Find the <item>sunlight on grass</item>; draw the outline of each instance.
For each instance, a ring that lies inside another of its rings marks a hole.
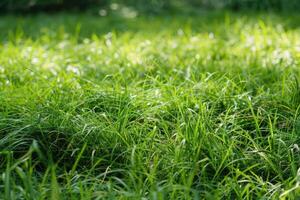
[[[0,185],[0,198],[19,199],[45,199],[51,198],[74,199],[181,199],[216,199],[275,199],[282,198],[293,199],[299,196],[299,176],[300,156],[299,152],[300,96],[299,82],[300,46],[300,15],[219,12],[201,13],[195,16],[181,15],[141,16],[128,9],[128,16],[100,16],[89,14],[67,14],[27,16],[23,18],[15,16],[1,16],[0,25],[0,148],[0,156],[2,173]]]

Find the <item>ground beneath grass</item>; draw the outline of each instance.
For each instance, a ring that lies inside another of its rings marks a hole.
[[[40,14],[31,16],[18,16],[8,15],[0,17],[0,186],[0,198],[13,199],[208,199],[295,199],[300,196],[300,105],[300,14],[252,13],[202,12],[191,15],[182,12],[177,15],[141,16],[132,15],[128,18],[116,15],[101,17],[96,15],[64,13],[53,15]]]

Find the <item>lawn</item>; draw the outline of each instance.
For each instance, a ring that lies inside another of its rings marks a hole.
[[[129,9],[122,15],[114,14],[103,16],[87,13],[77,13],[40,14],[20,16],[14,15],[0,15],[0,199],[195,199],[295,199],[300,196],[300,13],[259,13],[255,12],[235,13],[228,11],[202,11],[198,13],[186,13],[151,15],[139,15]]]

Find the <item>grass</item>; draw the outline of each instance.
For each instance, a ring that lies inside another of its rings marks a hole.
[[[6,15],[0,17],[0,162],[1,175],[0,182],[0,199],[224,199],[295,199],[300,197],[300,151],[299,147],[300,121],[300,88],[299,84],[300,72],[300,14],[216,12],[204,12],[191,16],[187,14],[130,17],[113,15],[102,17],[89,14],[60,13],[55,15],[43,14],[23,16]]]

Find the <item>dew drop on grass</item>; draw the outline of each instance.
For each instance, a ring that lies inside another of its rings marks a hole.
[[[69,72],[71,72],[77,75],[80,75],[80,71],[78,67],[70,65],[66,67],[68,68],[66,70]]]
[[[33,57],[31,61],[32,63],[33,64],[38,64],[39,62],[39,58],[35,57],[34,58]]]
[[[4,73],[5,72],[5,68],[2,66],[0,66],[0,73]]]
[[[178,47],[178,43],[177,42],[173,42],[172,45],[173,50],[174,49]]]
[[[200,109],[199,104],[195,104],[194,109],[196,112],[200,110],[198,109]]]
[[[121,56],[116,52],[115,54],[114,52],[114,58],[117,59]]]
[[[90,39],[89,38],[85,38],[83,41],[84,44],[89,44],[90,43]]]
[[[184,31],[182,29],[178,29],[177,31],[177,35],[182,36],[184,35]]]
[[[110,39],[106,39],[105,43],[107,47],[111,47],[112,45],[112,43]]]
[[[299,152],[300,150],[299,146],[297,145],[299,144],[295,144],[293,145],[293,149],[295,152]]]

